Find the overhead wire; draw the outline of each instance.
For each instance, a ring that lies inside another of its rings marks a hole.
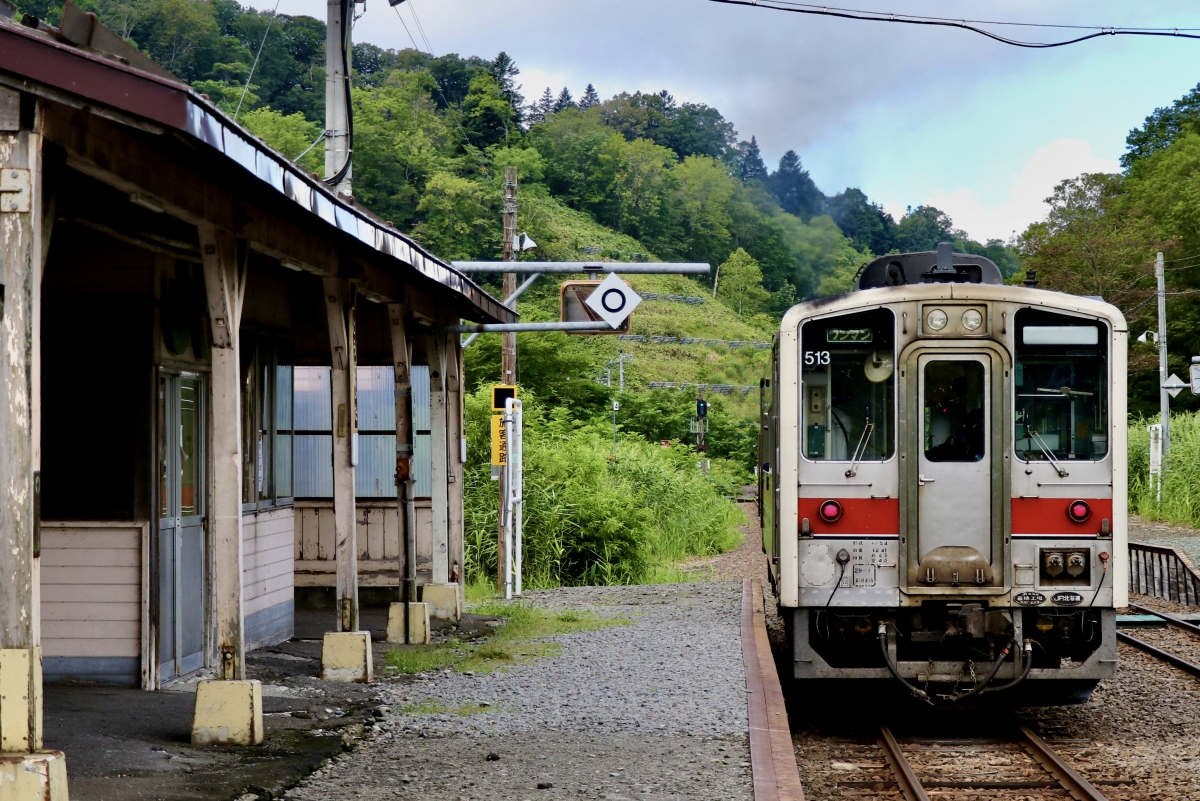
[[[807,15],[833,17],[858,21],[882,22],[924,26],[960,28],[980,35],[1006,45],[1029,49],[1049,49],[1078,43],[1105,36],[1149,36],[1200,39],[1200,33],[1187,33],[1200,29],[1184,28],[1124,28],[1100,26],[1062,26],[1039,23],[994,22],[878,12],[816,5],[785,0],[707,0],[716,3],[766,9]],[[1027,27],[1053,27],[1093,31],[1070,39],[1054,42],[1033,42],[1009,38],[983,28],[978,25],[1005,25]]]
[[[281,0],[277,0],[275,7],[271,15],[268,19],[268,23],[245,84],[232,119],[236,122],[250,85],[251,80],[258,64],[274,20],[277,15],[277,11]]]

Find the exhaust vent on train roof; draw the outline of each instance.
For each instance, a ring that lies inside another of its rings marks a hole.
[[[996,264],[986,257],[954,252],[950,243],[939,243],[937,251],[887,255],[873,260],[860,271],[856,289],[867,289],[929,283],[972,283],[1003,284],[1003,276]]]

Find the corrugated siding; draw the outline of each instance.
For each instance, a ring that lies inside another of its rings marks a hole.
[[[142,530],[140,525],[125,527],[89,527],[85,524],[64,524],[42,521],[41,604],[43,654],[47,657],[141,657],[141,556]]]
[[[357,405],[358,427],[359,431],[395,431],[395,409],[394,368],[387,366],[382,367],[357,367]]]
[[[362,498],[395,498],[397,493],[395,481],[396,460],[395,443],[395,434],[359,434],[359,458],[355,473],[356,495]]]
[[[330,432],[332,428],[332,409],[330,375],[330,367],[306,367],[300,366],[295,368],[294,414],[296,431],[319,431]]]
[[[295,439],[295,496],[303,498],[323,498],[332,497],[333,487],[332,458],[332,434],[296,434]]]
[[[412,389],[414,445],[413,458],[414,496],[418,498],[430,497],[432,492],[432,474],[431,435],[422,431],[428,432],[431,427],[430,388],[429,367],[424,365],[417,365],[412,368],[411,375]]]

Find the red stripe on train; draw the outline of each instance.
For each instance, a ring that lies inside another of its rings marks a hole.
[[[847,499],[837,498],[843,509],[843,517],[829,524],[820,517],[819,510],[822,503],[831,498],[799,498],[799,519],[809,518],[811,531],[815,534],[845,534],[849,535],[872,534],[899,535],[899,499],[881,498],[855,498]]]
[[[1069,517],[1068,508],[1075,498],[1015,498],[1011,500],[1012,518],[1012,531],[1013,535],[1030,534],[1093,535],[1101,533],[1102,520],[1108,519],[1111,527],[1113,515],[1113,499],[1082,499],[1091,507],[1091,515],[1084,522],[1076,522]]]

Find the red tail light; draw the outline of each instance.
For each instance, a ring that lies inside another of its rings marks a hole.
[[[819,513],[820,517],[827,523],[834,523],[842,517],[843,511],[841,504],[835,500],[826,500],[820,504]]]
[[[1083,523],[1091,516],[1091,509],[1087,502],[1082,500],[1075,500],[1070,503],[1067,510],[1068,515],[1071,520],[1077,523]]]

